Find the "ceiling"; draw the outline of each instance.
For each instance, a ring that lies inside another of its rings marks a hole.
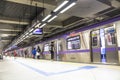
[[[9,45],[16,39],[20,37],[25,31],[29,29],[34,22],[38,21],[40,22],[43,18],[49,14],[60,4],[65,0],[1,0],[0,3],[0,48],[5,48]],[[33,35],[23,41],[16,46],[23,47],[31,44],[31,42],[34,43],[52,36],[65,32],[65,31],[74,29],[75,27],[77,28],[76,24],[77,25],[79,25],[79,27],[84,27],[81,25],[88,23],[86,24],[94,23],[98,21],[103,21],[101,20],[109,19],[120,14],[120,0],[77,0],[77,4],[73,7],[68,10],[64,13],[63,14],[59,14],[58,17],[51,22],[44,26],[43,31],[43,35],[41,35],[37,36]]]

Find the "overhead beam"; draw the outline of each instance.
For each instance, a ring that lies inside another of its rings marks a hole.
[[[53,27],[58,28],[63,28],[63,26],[59,25],[48,25],[45,27],[49,28]]]
[[[0,25],[0,31],[13,31],[18,32],[22,31],[22,28],[14,27],[6,25]]]
[[[21,32],[22,30],[23,29],[18,29],[10,28],[12,29],[8,28],[10,29],[5,29],[0,27],[0,31],[6,31],[17,32]]]
[[[62,22],[58,21],[54,21],[50,23],[45,27],[49,28],[54,27],[59,28],[63,28]]]
[[[17,24],[24,25],[28,25],[29,23],[25,21],[20,21],[22,22],[14,20],[1,19],[0,18],[0,23],[4,23],[11,24]]]
[[[1,40],[2,43],[7,44],[9,43],[7,42],[11,42],[11,40]]]
[[[4,24],[0,24],[0,31],[13,31],[17,32],[22,31],[22,27],[18,27],[15,25]]]
[[[0,16],[0,23],[4,23],[7,24],[5,23],[10,24],[15,24],[24,25],[28,25],[29,24],[29,20],[25,19],[21,19],[21,20],[14,18],[4,16]]]
[[[17,34],[17,32],[5,31],[0,31],[0,34]]]
[[[10,40],[14,37],[1,37],[1,40]]]
[[[36,4],[37,4],[37,7],[42,7],[52,10],[56,7],[54,5],[51,5],[46,3],[45,2],[43,7],[43,2],[34,1],[34,0],[33,1],[32,0],[5,0],[10,2],[18,3],[18,4],[24,4],[24,5],[35,6],[36,7]],[[31,2],[32,1],[32,2]],[[32,3],[32,4],[31,4]]]
[[[49,31],[45,31],[42,33],[52,33]]]

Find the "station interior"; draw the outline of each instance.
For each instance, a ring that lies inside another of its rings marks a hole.
[[[0,0],[0,80],[120,80],[120,0]]]

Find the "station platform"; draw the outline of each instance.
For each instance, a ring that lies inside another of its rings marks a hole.
[[[14,59],[13,57],[7,57],[2,60],[0,60],[0,80],[120,80],[120,66],[111,65],[107,65],[89,64],[80,63],[62,62],[56,61],[44,60],[40,60],[25,58],[18,58]]]

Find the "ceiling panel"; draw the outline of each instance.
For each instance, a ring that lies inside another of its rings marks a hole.
[[[99,1],[110,6],[112,5],[110,0],[97,0]]]
[[[120,9],[117,9],[115,10],[105,14],[107,16],[112,17],[116,15],[120,15]]]
[[[97,13],[94,15],[99,15],[103,14],[108,13],[116,8],[112,7],[109,7],[111,8],[108,8]]]
[[[93,17],[95,13],[96,14],[98,12],[99,12],[110,7],[110,6],[107,5],[95,0],[78,0],[77,4],[66,12],[66,14],[67,14],[80,17]]]
[[[37,10],[37,14],[41,13],[42,10],[43,12],[43,8],[39,8],[41,7],[37,8],[37,9],[36,11],[36,7],[32,6],[32,7],[27,5],[15,3],[5,1],[1,1],[0,4],[0,15],[7,17],[10,17],[20,19],[18,18],[23,19],[33,19],[35,17],[36,13]]]
[[[52,5],[56,5],[59,0],[33,0],[35,1],[42,2],[44,6],[44,3],[51,4]]]
[[[120,3],[120,0],[116,0],[119,1]]]

